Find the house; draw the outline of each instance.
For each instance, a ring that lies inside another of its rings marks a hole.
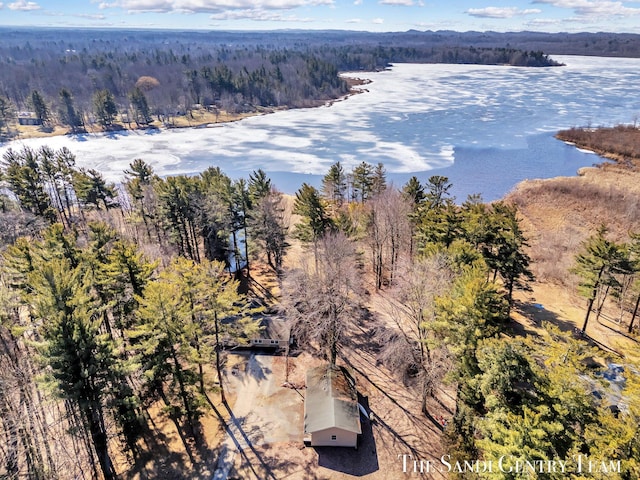
[[[355,381],[351,375],[344,368],[328,365],[308,370],[306,380],[307,389],[304,405],[304,427],[305,441],[312,446],[337,446],[357,448],[358,435],[362,433]]]
[[[34,112],[19,112],[18,117],[18,121],[20,125],[29,125],[34,126],[41,125],[41,121],[36,116]]]
[[[286,322],[282,317],[276,316],[264,316],[260,322],[260,333],[256,336],[248,340],[251,347],[257,348],[286,349],[290,341],[290,335],[288,326]]]
[[[243,333],[239,338],[232,336],[228,338],[223,338],[221,342],[224,348],[234,350],[253,349],[286,350],[290,342],[290,330],[287,323],[284,318],[276,315],[264,315],[259,320],[259,331],[251,336],[245,336]],[[222,320],[223,324],[232,324],[238,320],[234,317],[230,317]]]

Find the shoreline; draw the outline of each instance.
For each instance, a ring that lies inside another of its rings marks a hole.
[[[273,113],[284,109],[275,109],[265,112],[254,112],[242,114],[228,114],[220,115],[216,119],[216,115],[210,112],[199,112],[200,119],[194,118],[190,121],[182,122],[178,124],[168,125],[163,125],[158,120],[154,120],[151,124],[144,126],[140,126],[126,125],[122,123],[113,124],[110,128],[106,129],[97,126],[86,128],[83,131],[74,133],[64,127],[58,126],[54,127],[51,132],[43,131],[42,128],[34,126],[17,126],[18,134],[11,138],[0,141],[0,145],[23,140],[64,136],[101,135],[117,134],[123,132],[142,132],[155,130],[159,131],[190,128],[205,128],[232,123],[251,117]],[[222,121],[220,117],[224,118]]]
[[[370,83],[372,81],[354,77],[344,77],[349,87],[349,91],[340,97],[326,100],[312,100],[309,105],[297,107],[284,106],[278,107],[256,107],[255,111],[243,113],[230,113],[225,111],[213,112],[205,108],[194,110],[191,114],[191,120],[186,114],[178,117],[171,124],[163,123],[159,120],[153,120],[149,125],[143,126],[127,125],[123,122],[114,123],[110,128],[105,128],[95,125],[89,127],[80,132],[73,133],[68,128],[57,125],[53,127],[48,127],[25,125],[13,125],[16,135],[10,138],[0,138],[0,146],[11,142],[39,138],[47,138],[63,136],[94,135],[101,135],[117,134],[121,132],[143,132],[149,130],[156,130],[160,131],[178,129],[195,128],[212,128],[258,116],[271,114],[283,111],[330,106],[337,102],[344,101],[354,95],[367,92],[366,89],[353,88]],[[352,74],[358,72],[344,72],[343,75]],[[51,129],[51,131],[45,131],[44,128]]]

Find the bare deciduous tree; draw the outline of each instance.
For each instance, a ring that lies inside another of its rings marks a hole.
[[[285,252],[288,245],[286,238],[287,233],[289,229],[289,220],[290,214],[288,214],[284,205],[282,193],[273,188],[267,195],[260,199],[255,208],[254,215],[251,221],[253,232],[256,240],[261,246],[267,256],[268,263],[278,274],[281,270]]]
[[[337,355],[346,327],[357,319],[361,286],[361,274],[357,267],[357,254],[353,243],[343,233],[327,233],[318,242],[317,261],[306,262],[288,275],[283,284],[283,307],[291,323],[292,333],[300,344],[315,342],[321,350],[325,350],[327,356],[332,365],[336,364]]]
[[[420,387],[422,411],[427,414],[427,399],[435,395],[436,390],[450,367],[450,355],[445,345],[437,342],[430,327],[435,317],[434,308],[435,299],[446,292],[451,284],[453,276],[446,259],[443,255],[436,255],[416,261],[404,267],[392,295],[388,296],[387,313],[397,328],[382,329],[378,334],[383,349],[379,352],[379,360],[395,371],[401,372],[406,380],[416,378]]]
[[[409,250],[411,231],[410,220],[411,206],[409,200],[405,197],[395,188],[386,188],[367,203],[369,214],[367,229],[367,237],[372,257],[372,263],[376,288],[380,289],[386,279],[391,285],[394,279],[401,251]]]

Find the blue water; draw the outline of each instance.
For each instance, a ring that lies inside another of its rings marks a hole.
[[[324,107],[285,111],[210,128],[169,130],[150,135],[139,132],[123,132],[107,137],[100,135],[29,140],[0,146],[0,155],[8,147],[49,145],[53,148],[67,147],[77,155],[77,165],[99,169],[111,180],[117,181],[133,159],[140,158],[150,163],[160,175],[195,174],[210,166],[219,166],[232,177],[246,177],[257,168],[265,169],[279,189],[292,194],[304,181],[320,187],[322,176],[333,162],[339,161],[349,170],[360,162],[385,163],[389,180],[400,186],[413,174],[423,181],[434,174],[447,176],[454,185],[452,192],[461,203],[469,194],[480,193],[487,202],[502,197],[522,180],[575,174],[582,167],[600,163],[602,159],[556,140],[553,136],[559,129],[575,126],[606,126],[637,121],[640,111],[640,59],[568,57],[555,57],[566,63],[565,67],[536,69],[498,66],[456,65],[397,65],[388,71],[375,73],[359,72],[353,75],[371,80],[365,92]]]

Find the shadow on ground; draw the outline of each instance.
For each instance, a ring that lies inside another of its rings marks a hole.
[[[376,442],[373,433],[372,424],[370,420],[365,418],[361,414],[361,422],[362,434],[359,440],[357,451],[351,448],[341,447],[314,447],[318,454],[318,466],[332,470],[359,477],[375,472],[379,470],[378,456]],[[365,398],[360,397],[359,402],[369,411]]]
[[[544,322],[549,322],[556,326],[562,331],[572,331],[575,327],[574,323],[561,318],[554,312],[546,309],[543,305],[533,302],[524,302],[519,300],[515,300],[512,309],[513,311],[518,313],[530,321],[534,328],[541,328]],[[533,330],[529,330],[523,323],[512,321],[510,326],[515,334],[538,334]]]

